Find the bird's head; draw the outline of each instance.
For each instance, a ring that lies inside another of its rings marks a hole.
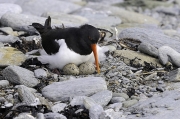
[[[98,29],[91,25],[86,24],[80,27],[80,28],[86,39],[87,40],[89,40],[86,42],[89,42],[91,46],[91,48],[93,52],[95,60],[96,68],[97,68],[97,72],[100,73],[99,63],[97,49],[97,44],[100,37],[100,33],[99,33]]]

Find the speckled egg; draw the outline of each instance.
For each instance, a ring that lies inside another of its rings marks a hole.
[[[93,74],[96,70],[94,64],[90,62],[84,62],[86,63],[82,63],[79,67],[80,74],[83,75]]]
[[[79,75],[79,69],[75,64],[71,63],[66,65],[63,67],[63,70],[64,74],[69,75]]]

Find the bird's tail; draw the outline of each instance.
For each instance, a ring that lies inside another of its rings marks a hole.
[[[42,34],[50,29],[52,29],[51,24],[51,17],[49,16],[46,20],[44,26],[39,23],[32,23],[32,26],[41,34]]]

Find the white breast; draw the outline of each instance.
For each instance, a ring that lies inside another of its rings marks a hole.
[[[46,64],[48,63],[50,68],[57,68],[62,69],[66,64],[73,63],[77,65],[81,64],[81,63],[89,61],[90,62],[94,62],[94,56],[92,52],[90,55],[81,55],[76,53],[68,48],[64,40],[65,39],[63,39],[56,41],[59,43],[60,47],[59,52],[53,55],[48,55],[48,54],[44,52],[40,52],[41,54],[42,55],[38,57],[38,60],[42,62],[40,63]],[[105,53],[108,49],[104,47],[104,49],[102,46],[102,48],[97,45],[98,52],[99,56],[99,60],[101,61],[105,59],[104,51]]]

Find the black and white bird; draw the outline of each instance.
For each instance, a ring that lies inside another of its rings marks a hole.
[[[93,62],[95,61],[97,72],[100,73],[99,62],[99,60],[101,60],[105,58],[105,54],[104,54],[108,49],[104,47],[100,47],[97,45],[98,41],[100,38],[100,34],[98,30],[98,29],[91,25],[86,24],[79,27],[61,28],[56,29],[52,29],[51,24],[51,19],[49,16],[47,20],[46,18],[45,24],[44,26],[38,23],[33,23],[32,26],[40,33],[41,37],[42,46],[45,52],[43,54],[41,51],[41,56],[38,57],[38,59],[41,63],[45,64],[49,64],[50,68],[57,68],[62,69],[66,64],[73,63],[77,65],[81,64],[81,63],[89,61],[89,62]]]

